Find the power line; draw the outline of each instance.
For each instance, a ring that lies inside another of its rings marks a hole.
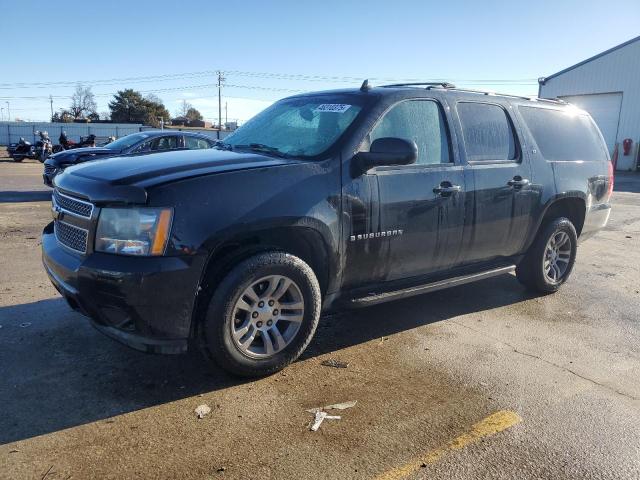
[[[158,93],[176,91],[193,90],[208,89],[213,87],[217,87],[217,83],[210,83],[206,84],[192,85],[187,86],[164,88],[158,89],[142,90],[137,92],[144,94],[153,93]],[[227,84],[225,82],[225,87],[231,88],[255,90],[266,91],[283,92],[298,93],[303,92],[306,90],[284,88],[266,87],[255,85],[249,85]],[[51,96],[47,95],[43,95],[39,96],[0,96],[0,100],[24,99],[28,100],[33,99],[39,100],[44,99],[67,99],[71,98],[71,95],[55,95]],[[111,92],[109,93],[97,93],[93,95],[96,97],[108,97],[116,94],[119,92]]]
[[[269,79],[326,82],[353,83],[361,82],[365,77],[374,82],[408,82],[427,81],[440,82],[445,81],[462,83],[485,84],[495,85],[502,84],[537,84],[537,78],[505,79],[465,79],[443,78],[404,78],[374,77],[365,75],[357,76],[340,76],[269,72],[259,72],[235,70],[223,71],[228,76],[238,76]],[[201,71],[159,75],[125,77],[105,79],[41,82],[24,82],[0,83],[0,89],[37,88],[53,88],[72,87],[79,84],[92,86],[107,85],[116,85],[124,82],[131,83],[170,81],[181,79],[207,77],[215,75],[218,70]]]
[[[79,84],[84,85],[110,85],[122,83],[168,81],[185,78],[204,77],[210,75],[215,72],[204,71],[206,72],[193,72],[152,76],[125,77],[108,79],[90,80],[56,81],[58,82],[26,82],[0,83],[0,89],[31,88],[71,87],[73,87]]]
[[[361,82],[364,78],[368,78],[371,82],[418,82],[422,81],[437,82],[450,82],[479,84],[483,83],[492,84],[510,84],[515,82],[520,83],[533,84],[537,84],[537,79],[533,78],[519,79],[463,79],[441,78],[397,78],[362,76],[355,77],[351,76],[337,76],[315,75],[266,72],[232,71],[224,72],[230,76],[234,75],[252,77],[293,80],[331,82]]]

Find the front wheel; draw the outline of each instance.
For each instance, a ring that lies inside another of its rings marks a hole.
[[[201,339],[207,355],[227,371],[240,376],[259,376],[271,374],[283,368],[298,358],[311,340],[318,324],[321,307],[321,294],[317,279],[313,271],[304,261],[290,254],[275,251],[258,254],[238,264],[218,285],[210,301],[203,325]]]
[[[517,267],[516,274],[519,281],[529,289],[543,293],[552,293],[558,290],[563,283],[568,279],[574,266],[577,250],[577,236],[575,228],[571,221],[564,217],[560,217],[549,223],[541,230],[526,256]]]
[[[13,156],[13,161],[18,163],[23,161],[24,160],[24,156]]]

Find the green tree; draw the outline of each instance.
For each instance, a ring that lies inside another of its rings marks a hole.
[[[169,123],[171,117],[169,112],[164,105],[160,98],[152,94],[151,94],[144,98],[144,107],[147,112],[147,118],[145,123],[157,127],[160,125],[160,117],[164,123]]]
[[[187,110],[187,111],[185,116],[191,121],[198,120],[200,121],[204,119],[202,115],[196,108],[192,107]]]
[[[54,113],[51,120],[52,122],[63,123],[69,123],[73,122],[74,118],[72,114],[69,111],[62,109],[58,112]]]
[[[159,127],[160,117],[167,123],[170,119],[170,114],[162,102],[158,97],[151,95],[145,98],[141,93],[131,89],[125,89],[116,93],[112,102],[108,103],[111,114],[111,119],[113,122],[128,123],[141,123]]]

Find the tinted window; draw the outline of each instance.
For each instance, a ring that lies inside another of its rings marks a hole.
[[[191,149],[205,149],[213,147],[207,140],[195,137],[186,136],[185,139],[186,144],[186,148]]]
[[[152,142],[151,149],[153,151],[158,151],[165,150],[174,149],[178,148],[178,136],[166,136],[164,137],[160,137],[156,139]]]
[[[461,122],[468,161],[495,161],[514,160],[517,155],[515,136],[510,122],[504,109],[496,105],[477,103],[458,103],[457,109]]]
[[[435,101],[404,101],[391,108],[379,122],[369,135],[370,142],[382,137],[395,137],[414,141],[418,147],[418,158],[416,164],[437,164],[450,162],[449,144],[446,124],[439,106]]]
[[[142,143],[132,150],[133,153],[141,153],[150,151],[154,141],[153,139]]]
[[[606,148],[603,144],[592,121],[588,116],[565,110],[556,110],[531,107],[520,107],[519,109],[543,157],[548,160],[555,161],[590,160],[607,160]]]
[[[142,133],[137,134],[131,134],[120,138],[106,145],[106,148],[116,150],[121,150],[129,148],[134,145],[148,137],[150,135]]]

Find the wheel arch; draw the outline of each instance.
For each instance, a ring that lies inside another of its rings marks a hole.
[[[583,228],[586,214],[586,200],[584,194],[580,192],[559,195],[550,200],[546,205],[538,221],[531,239],[529,245],[533,242],[539,231],[550,221],[560,216],[567,217],[573,224],[576,230],[577,236],[579,237]]]
[[[290,225],[259,229],[235,235],[218,242],[211,250],[202,273],[192,317],[192,332],[194,332],[200,320],[205,313],[210,298],[219,282],[240,262],[259,253],[270,251],[280,251],[289,253],[299,258],[309,265],[316,276],[323,295],[334,286],[332,280],[336,278],[337,254],[332,252],[332,248],[325,236],[316,228],[306,225]]]

